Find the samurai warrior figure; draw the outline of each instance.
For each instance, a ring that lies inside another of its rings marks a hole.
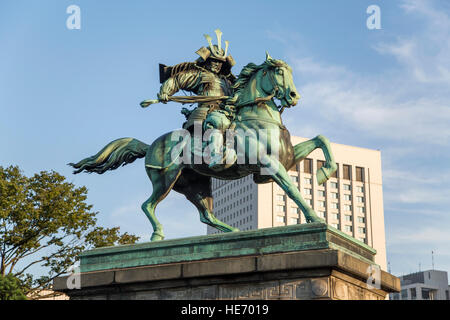
[[[236,77],[231,73],[231,69],[235,62],[231,55],[227,55],[228,51],[229,42],[225,40],[225,49],[221,48],[221,40],[222,33],[219,29],[215,30],[218,44],[213,46],[211,37],[208,35],[204,35],[210,46],[201,48],[196,52],[200,57],[194,62],[186,62],[170,67],[160,64],[160,81],[162,84],[158,96],[159,101],[163,103],[167,103],[169,98],[180,90],[185,90],[198,96],[191,100],[198,103],[197,107],[191,111],[183,107],[182,113],[186,116],[187,121],[183,124],[183,128],[192,132],[194,123],[203,123],[203,130],[216,129],[222,131],[222,138],[225,131],[231,124],[234,116],[234,107],[226,104],[226,100],[233,95],[233,87]],[[235,157],[235,153],[230,155],[234,150],[226,149],[224,154],[223,139],[217,139],[212,134],[210,147],[211,151],[211,159],[208,167],[214,170],[218,170],[225,159],[229,159]],[[227,160],[227,164],[235,161]],[[216,100],[210,99],[217,96]]]

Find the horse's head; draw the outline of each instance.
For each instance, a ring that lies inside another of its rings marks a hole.
[[[234,85],[235,93],[233,97],[227,103],[237,106],[245,106],[259,101],[263,101],[275,98],[281,101],[283,107],[295,106],[300,97],[293,82],[292,75],[292,70],[288,64],[281,60],[272,59],[268,53],[266,59],[260,66],[253,63],[249,63],[243,68]]]
[[[260,76],[260,86],[267,94],[272,95],[279,100],[284,107],[288,107],[296,105],[300,96],[295,87],[292,76],[292,69],[288,64],[281,60],[274,59],[266,52],[266,61],[263,63],[264,67],[261,71]]]

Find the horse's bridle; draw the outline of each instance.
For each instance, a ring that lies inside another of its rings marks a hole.
[[[278,92],[282,91],[276,83],[274,79],[274,78],[273,74],[269,74],[270,79],[273,89],[274,87],[272,94],[269,96],[265,98],[259,98],[255,99],[255,101],[261,99],[261,102],[266,101],[273,99],[273,97],[275,97],[281,101],[283,99],[285,99],[285,97],[282,97],[276,96]],[[283,112],[286,107],[290,108],[291,106],[289,105],[287,106],[281,106],[280,110],[280,114]],[[284,71],[283,73],[283,88],[285,88],[285,83],[286,85]],[[262,76],[266,76],[267,72],[268,71],[264,71]],[[270,98],[270,99],[267,98],[271,97]]]
[[[258,104],[268,101],[272,100],[280,90],[274,79],[272,74],[269,71],[269,79],[272,85],[273,89],[272,93],[269,96],[265,97],[256,98],[256,99],[252,101],[248,101],[241,104],[239,104],[235,107],[243,107],[253,103]],[[266,69],[263,73],[264,78],[268,73]],[[283,85],[285,85],[285,79],[283,75]],[[284,107],[281,108],[284,109]]]

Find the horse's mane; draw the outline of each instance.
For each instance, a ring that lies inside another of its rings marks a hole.
[[[257,65],[253,63],[247,64],[241,71],[233,87],[235,91],[233,97],[228,100],[228,104],[232,104],[236,103],[240,95],[246,87],[254,75],[261,69],[265,70],[276,67],[286,67],[292,72],[291,68],[288,64],[281,60],[274,59],[270,58],[272,59],[265,60],[261,65]]]

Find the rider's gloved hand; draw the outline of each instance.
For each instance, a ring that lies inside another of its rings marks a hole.
[[[224,110],[226,110],[228,112],[232,113],[236,112],[235,106],[233,105],[226,105],[224,106]]]
[[[164,93],[160,94],[159,92],[157,95],[159,101],[165,104],[166,103],[170,100],[168,100],[168,95]]]

